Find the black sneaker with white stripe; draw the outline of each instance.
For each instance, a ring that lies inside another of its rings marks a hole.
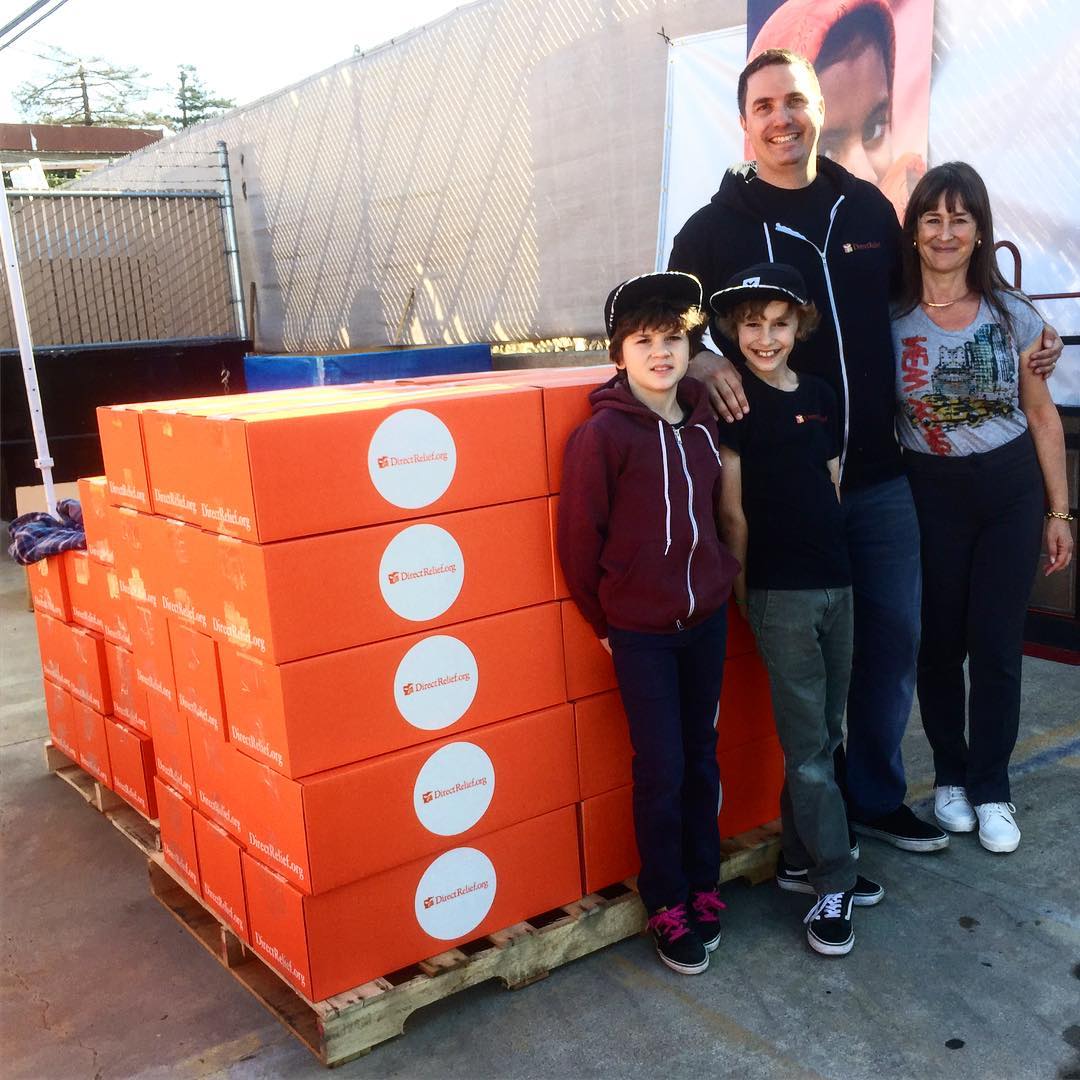
[[[778,860],[775,878],[778,887],[786,891],[815,895],[816,891],[809,881],[807,870],[788,867],[782,853]],[[881,885],[859,874],[853,890],[853,902],[855,906],[874,906],[884,898],[885,890]]]
[[[805,917],[804,922],[807,926],[807,937],[810,947],[822,955],[845,955],[851,951],[854,943],[854,935],[851,919],[853,891],[830,893],[823,895]]]

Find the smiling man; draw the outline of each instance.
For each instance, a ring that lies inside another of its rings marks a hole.
[[[857,178],[832,161],[817,156],[825,109],[814,69],[805,58],[785,50],[767,50],[748,65],[738,81],[740,120],[757,160],[729,170],[712,202],[692,216],[675,239],[669,267],[696,274],[710,297],[738,267],[762,261],[790,263],[799,269],[822,316],[820,331],[793,351],[791,367],[826,379],[839,399],[841,415],[840,446],[845,528],[852,568],[855,605],[854,665],[848,702],[847,789],[849,816],[862,829],[909,851],[932,851],[948,845],[947,834],[917,818],[904,804],[906,787],[899,745],[911,710],[919,629],[919,538],[914,509],[894,434],[894,368],[888,318],[892,278],[898,263],[899,224],[891,204],[871,183]],[[724,359],[704,350],[695,357],[693,369],[711,387],[715,407],[726,420],[747,409],[737,370]],[[713,340],[732,356],[737,354],[713,321]]]

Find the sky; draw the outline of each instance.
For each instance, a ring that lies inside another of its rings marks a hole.
[[[23,121],[11,93],[22,81],[38,79],[45,68],[38,56],[54,44],[77,56],[100,56],[119,66],[137,66],[150,75],[149,83],[163,86],[175,81],[179,64],[193,64],[204,86],[218,96],[235,99],[238,105],[246,104],[347,58],[357,46],[362,52],[434,20],[457,7],[466,6],[467,0],[306,0],[299,4],[281,5],[251,0],[187,0],[181,5],[166,5],[147,0],[71,0],[0,54],[0,122]],[[31,0],[0,0],[0,25],[30,6]],[[146,101],[146,107],[165,111],[174,107],[166,94]]]

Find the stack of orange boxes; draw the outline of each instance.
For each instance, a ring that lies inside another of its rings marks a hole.
[[[106,787],[110,787],[148,818],[156,815],[152,778],[153,770],[145,697],[135,683],[127,603],[120,591],[104,476],[78,481],[88,548],[37,561],[29,567],[45,683],[46,711],[54,745]]]
[[[610,662],[568,598],[554,551],[554,527],[565,438],[589,414],[587,395],[610,371],[592,367],[308,389],[99,409],[106,478],[83,482],[89,552],[65,557],[67,574],[39,569],[35,590],[53,740],[102,779],[124,761],[122,795],[160,823],[164,857],[195,894],[304,996],[316,1001],[564,903],[637,872],[629,800],[629,749]],[[721,721],[721,765],[728,794],[720,825],[731,834],[775,817],[780,765],[761,668],[745,630],[733,623]],[[101,723],[75,718],[82,701],[103,721],[108,754],[98,750]],[[142,787],[129,774],[138,755]],[[90,656],[77,670],[67,656]]]

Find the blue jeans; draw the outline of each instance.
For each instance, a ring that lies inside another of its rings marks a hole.
[[[609,641],[634,753],[632,766],[634,826],[642,866],[637,880],[640,897],[649,914],[686,901],[691,889],[706,890],[717,886],[721,857],[718,821],[720,783],[715,730],[723,671],[727,626],[727,605],[697,626],[675,633],[652,634],[609,628]]]
[[[913,703],[920,628],[921,569],[918,522],[908,480],[902,477],[843,494],[842,506],[851,568],[854,600],[854,641],[851,682],[847,702],[846,765],[840,760],[837,774],[846,794],[850,818],[867,822],[899,808],[907,792],[900,746]]]

